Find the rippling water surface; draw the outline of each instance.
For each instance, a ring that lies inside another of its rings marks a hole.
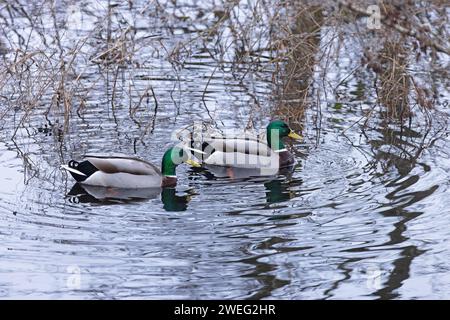
[[[375,117],[364,130],[357,122],[372,100],[359,101],[354,92],[361,86],[358,77],[350,77],[343,89],[343,103],[326,103],[321,106],[321,126],[317,126],[317,104],[306,113],[302,142],[289,144],[296,156],[297,163],[293,171],[271,178],[228,179],[211,177],[206,171],[180,166],[177,170],[179,181],[176,189],[155,190],[142,194],[105,194],[103,190],[82,190],[58,167],[72,158],[78,159],[86,152],[119,152],[139,155],[158,165],[166,148],[172,145],[171,133],[197,120],[214,118],[221,128],[237,129],[246,127],[249,114],[254,114],[254,127],[263,130],[277,106],[271,90],[272,70],[259,71],[257,77],[249,79],[245,67],[232,73],[220,67],[200,46],[178,71],[156,54],[148,68],[133,70],[133,90],[117,92],[117,104],[112,110],[110,100],[114,85],[109,78],[95,83],[97,69],[86,70],[85,77],[93,82],[93,93],[81,115],[72,114],[67,134],[63,134],[60,118],[44,115],[48,101],[44,101],[35,114],[19,125],[20,111],[12,112],[2,128],[0,149],[0,298],[144,298],[195,299],[218,298],[233,299],[450,298],[450,231],[449,144],[446,127],[439,123],[427,128],[388,126]],[[149,31],[147,26],[137,26],[138,32],[151,33],[172,45],[198,30],[175,29],[169,39],[163,26]],[[152,96],[146,98],[132,117],[127,101],[137,101],[149,82],[158,100],[157,111]],[[123,87],[129,67],[118,71]],[[268,113],[260,112],[254,101],[255,94]],[[17,135],[11,140],[11,133],[18,127]],[[117,70],[111,70],[111,80]]]

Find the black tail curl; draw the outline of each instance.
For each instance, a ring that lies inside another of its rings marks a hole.
[[[88,161],[78,162],[74,160],[70,160],[68,163],[68,166],[73,169],[77,170],[85,175],[85,176],[78,174],[74,172],[70,171],[70,173],[74,179],[78,182],[82,182],[86,180],[88,178],[94,173],[99,170],[96,167]]]

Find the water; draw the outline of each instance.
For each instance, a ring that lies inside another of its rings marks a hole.
[[[54,110],[44,117],[50,101],[48,96],[21,125],[22,110],[11,110],[2,125],[0,148],[0,298],[167,299],[333,299],[351,298],[372,299],[450,298],[449,187],[450,151],[445,122],[437,121],[431,126],[424,125],[420,118],[411,127],[387,126],[375,115],[365,129],[355,123],[373,103],[370,87],[365,98],[360,98],[361,81],[370,82],[364,73],[350,77],[342,89],[339,105],[329,96],[321,105],[321,125],[317,123],[318,105],[307,111],[303,133],[305,142],[289,143],[298,161],[293,171],[271,178],[229,179],[213,177],[202,170],[179,166],[177,189],[121,195],[99,195],[102,191],[80,189],[58,166],[72,159],[79,159],[86,152],[120,152],[139,155],[158,165],[166,148],[173,145],[172,132],[197,120],[214,118],[220,128],[244,129],[251,115],[255,127],[263,129],[277,105],[277,98],[272,95],[272,68],[248,72],[245,63],[233,69],[221,69],[200,44],[178,70],[151,49],[147,54],[155,58],[140,68],[126,66],[120,69],[86,68],[84,78],[94,83],[80,117],[72,111],[67,133],[63,133],[64,114]],[[149,29],[146,25],[136,28],[143,34],[159,35],[164,43],[173,47],[193,32],[182,20]],[[151,84],[159,105],[149,93],[132,116],[130,109]],[[186,15],[202,10],[198,3],[181,8]],[[349,59],[343,59],[337,70],[350,70]],[[115,108],[111,107],[115,81],[118,85]],[[175,25],[173,38],[166,38],[167,26]],[[120,74],[117,81],[112,80],[116,71]],[[11,134],[19,127],[13,140]],[[127,8],[121,12],[127,18]],[[438,103],[435,108],[445,111]]]

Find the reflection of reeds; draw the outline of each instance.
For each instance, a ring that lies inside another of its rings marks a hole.
[[[430,120],[429,112],[437,101],[436,87],[439,87],[434,76],[423,76],[427,72],[413,72],[419,68],[427,69],[429,75],[435,72],[439,72],[442,81],[440,85],[446,86],[444,79],[448,78],[448,71],[442,72],[436,59],[438,53],[449,56],[450,50],[442,39],[448,39],[448,33],[447,28],[449,17],[441,0],[430,0],[418,3],[394,1],[385,3],[379,3],[380,15],[380,28],[360,33],[368,44],[372,40],[375,45],[362,47],[364,54],[363,61],[377,76],[376,94],[379,102],[386,107],[386,119],[401,122],[413,116],[412,109],[417,105]],[[342,7],[358,16],[366,18],[370,16],[370,12],[366,11],[364,4],[371,6],[371,2],[356,3],[342,0],[338,2]],[[432,63],[428,63],[429,59]]]

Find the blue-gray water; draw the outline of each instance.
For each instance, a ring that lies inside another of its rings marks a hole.
[[[45,117],[50,101],[44,96],[31,115],[21,122],[24,110],[10,109],[1,125],[0,148],[0,298],[202,299],[211,298],[238,299],[331,299],[354,298],[371,299],[450,298],[450,190],[449,186],[450,154],[447,125],[441,118],[447,110],[437,102],[434,108],[443,113],[430,125],[425,125],[420,112],[410,126],[387,125],[375,114],[363,129],[361,118],[374,104],[371,77],[364,72],[353,73],[341,84],[342,77],[352,71],[351,49],[344,49],[338,65],[328,75],[328,82],[340,84],[339,93],[313,100],[303,122],[305,141],[289,144],[298,161],[293,171],[272,179],[216,179],[201,171],[180,166],[177,171],[179,178],[177,187],[139,199],[119,199],[117,194],[103,200],[73,187],[75,182],[58,167],[71,159],[79,159],[86,152],[119,152],[139,155],[158,165],[166,148],[173,145],[172,132],[197,120],[215,120],[220,128],[243,129],[252,118],[255,129],[264,129],[277,105],[272,80],[274,69],[270,67],[246,69],[247,64],[233,65],[233,55],[221,57],[230,64],[215,61],[200,41],[180,66],[169,63],[161,44],[169,51],[199,32],[183,26],[183,19],[152,27],[133,19],[124,6],[122,15],[136,24],[137,36],[154,35],[153,46],[135,54],[145,62],[140,66],[126,65],[118,69],[98,66],[83,69],[83,61],[77,61],[85,86],[90,88],[81,111],[77,114],[78,103],[73,106],[67,133],[63,133],[64,113],[53,110]],[[97,21],[94,14],[87,14],[84,28],[97,28],[87,22]],[[185,15],[192,16],[201,4],[185,7]],[[130,113],[142,94],[144,98],[134,114]],[[157,98],[158,108],[148,90],[150,84]],[[261,50],[260,63],[270,59]],[[68,39],[76,39],[79,34],[68,34]]]

